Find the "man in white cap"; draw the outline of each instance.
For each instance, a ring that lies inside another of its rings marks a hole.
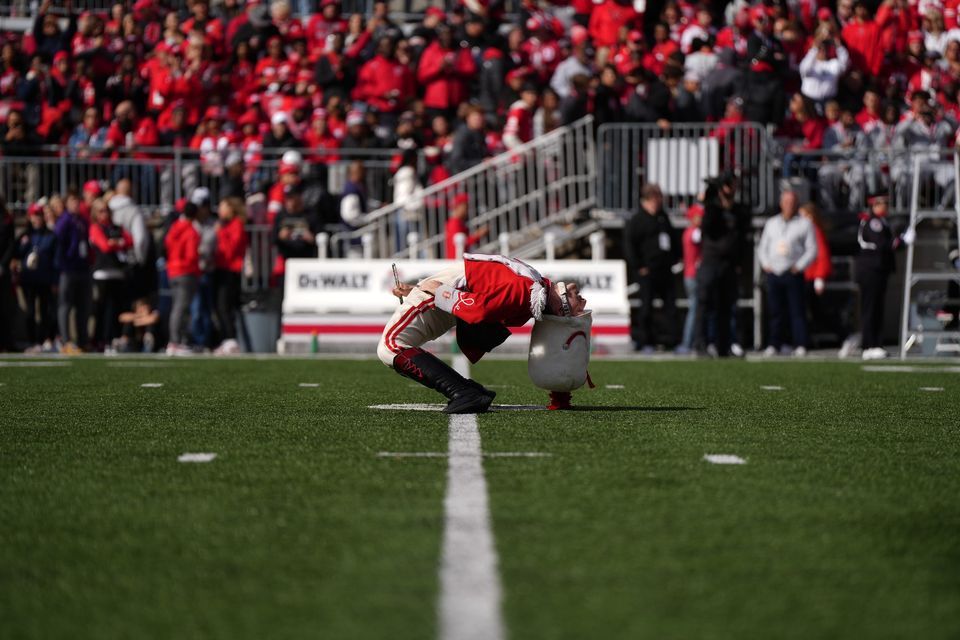
[[[499,255],[465,254],[462,262],[447,268],[414,286],[401,284],[392,291],[404,300],[386,326],[377,349],[379,359],[400,374],[441,393],[449,400],[444,413],[477,413],[487,411],[496,393],[460,375],[448,365],[420,347],[425,343],[438,338],[457,326],[457,342],[465,356],[474,363],[505,340],[510,334],[509,327],[520,327],[532,318],[538,320],[545,314],[575,316],[582,313],[586,304],[576,284],[554,283],[545,278],[529,265],[519,260]]]

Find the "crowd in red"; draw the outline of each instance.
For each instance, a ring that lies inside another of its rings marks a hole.
[[[665,128],[675,121],[762,122],[797,142],[792,150],[891,144],[951,143],[959,112],[960,38],[955,0],[883,0],[877,7],[861,0],[731,3],[625,0],[575,0],[553,3],[524,0],[516,17],[505,15],[502,4],[486,0],[461,0],[446,10],[431,6],[418,24],[394,24],[386,1],[375,1],[370,15],[343,14],[339,0],[319,0],[311,14],[297,15],[288,0],[189,0],[180,12],[168,9],[164,0],[118,1],[107,14],[68,11],[69,18],[58,18],[45,0],[29,33],[3,33],[0,54],[0,152],[24,156],[38,144],[69,144],[72,154],[145,157],[144,146],[186,147],[223,158],[238,150],[251,163],[265,147],[305,149],[308,161],[338,160],[337,149],[430,149],[436,180],[590,112],[598,122],[654,122]],[[465,127],[470,109],[483,114],[479,127]]]

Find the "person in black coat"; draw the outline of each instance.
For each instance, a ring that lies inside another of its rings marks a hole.
[[[912,229],[900,234],[894,233],[887,220],[888,200],[887,195],[877,195],[869,199],[870,212],[861,219],[857,237],[860,250],[855,263],[855,273],[860,292],[860,313],[863,360],[883,359],[889,354],[882,347],[882,333],[885,295],[888,279],[895,269],[895,251],[904,244],[912,243],[915,234]]]
[[[654,297],[659,297],[663,303],[662,309],[664,324],[668,331],[666,346],[673,347],[676,342],[676,329],[679,325],[677,320],[675,279],[671,269],[680,257],[678,236],[662,206],[663,200],[661,189],[656,184],[647,184],[641,189],[639,209],[626,224],[624,231],[624,251],[627,263],[629,278],[638,284],[640,308],[632,311],[632,323],[631,336],[637,350],[652,351],[655,342],[652,327],[652,304]]]
[[[59,51],[70,51],[72,39],[77,29],[77,16],[72,10],[72,0],[67,0],[64,4],[68,18],[68,26],[65,31],[60,29],[57,16],[48,12],[53,2],[49,0],[44,0],[38,11],[33,27],[33,34],[35,45],[35,54],[47,64],[51,63],[55,54]]]
[[[751,219],[749,209],[744,205],[736,202],[736,181],[734,175],[728,172],[715,179],[710,180],[704,197],[704,214],[701,224],[701,263],[697,273],[697,306],[694,345],[697,353],[706,352],[708,318],[714,318],[716,334],[714,344],[720,357],[729,356],[731,340],[730,331],[732,317],[736,310],[738,266],[748,248],[747,243]]]
[[[58,272],[55,265],[56,255],[56,235],[46,226],[43,208],[38,204],[33,204],[28,209],[29,226],[21,235],[16,244],[17,256],[20,262],[19,280],[25,303],[28,337],[32,344],[45,350],[52,350],[57,331],[55,287],[58,279]]]

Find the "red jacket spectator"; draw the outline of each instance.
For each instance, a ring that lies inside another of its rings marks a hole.
[[[329,128],[325,111],[319,109],[320,113],[314,113],[314,119],[304,137],[305,144],[308,149],[328,151],[339,149],[341,145],[340,141]],[[327,164],[338,162],[340,158],[338,154],[324,153],[311,154],[310,159],[313,163]]]
[[[503,135],[503,143],[509,150],[533,139],[533,122],[534,108],[523,99],[513,103],[509,109]]]
[[[167,234],[165,241],[167,268],[169,279],[191,275],[200,276],[199,255],[200,235],[194,227],[192,221],[184,217],[180,217],[171,227]]]
[[[133,247],[133,243],[132,236],[125,230],[121,230],[120,244],[111,244],[104,226],[100,224],[91,224],[89,234],[89,240],[99,254],[114,254],[126,251]]]
[[[817,252],[816,257],[812,263],[808,266],[804,273],[804,279],[809,282],[819,279],[825,280],[829,278],[832,273],[831,253],[824,233],[818,225],[814,224],[814,228],[817,246]]]
[[[464,251],[468,252],[478,241],[484,237],[485,233],[476,233],[471,235],[468,227],[464,220],[459,218],[449,218],[446,223],[445,228],[445,258],[450,259],[456,258],[456,245],[454,240],[457,234],[462,233],[466,236]]]
[[[159,138],[156,125],[150,117],[137,118],[132,103],[126,102],[118,105],[115,119],[110,125],[107,134],[107,146],[115,149],[120,148],[155,147],[158,143]],[[133,152],[132,157],[137,158],[149,158],[149,154],[138,152]],[[119,151],[114,151],[113,158],[120,157]]]
[[[336,32],[347,32],[347,22],[338,15],[339,9],[337,0],[325,0],[321,3],[322,7],[321,12],[314,14],[307,23],[305,30],[311,50],[325,51],[327,47],[326,37]],[[329,11],[328,6],[332,7]]]
[[[841,34],[849,53],[851,67],[871,76],[877,76],[880,72],[884,57],[884,50],[882,46],[882,34],[885,24],[878,22],[881,16],[878,11],[877,20],[869,19],[866,14],[866,9],[858,4],[857,17],[843,28]],[[889,21],[889,12],[883,15]]]
[[[636,11],[631,4],[622,4],[616,0],[606,0],[601,4],[595,7],[591,15],[588,30],[595,46],[600,47],[611,47],[617,43],[620,29],[624,26],[633,29],[643,29],[643,16]]]
[[[450,44],[451,38],[448,30],[444,30],[440,38],[425,49],[420,59],[417,75],[419,81],[424,88],[424,105],[428,108],[443,110],[453,110],[468,97],[468,80],[477,73],[477,66],[468,48],[453,48]]]
[[[219,222],[216,233],[216,245],[214,260],[216,269],[230,271],[236,273],[242,272],[244,259],[246,253],[248,241],[243,222],[238,216],[225,223]]]
[[[412,71],[392,57],[392,50],[390,57],[379,54],[361,67],[353,93],[353,98],[364,102],[383,113],[398,113],[404,110],[407,104],[415,95],[415,84]]]

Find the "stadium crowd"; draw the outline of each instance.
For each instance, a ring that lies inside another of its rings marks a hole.
[[[201,168],[218,179],[212,193],[182,177],[187,198],[168,211],[140,211],[133,202],[153,202],[172,178],[144,169],[116,172],[103,184],[76,184],[67,194],[30,192],[29,229],[1,251],[3,289],[10,289],[14,270],[25,295],[29,287],[31,256],[15,253],[34,241],[22,238],[49,226],[56,239],[55,261],[33,269],[59,290],[60,335],[65,344],[63,306],[84,314],[89,306],[91,277],[97,291],[97,337],[79,347],[112,348],[128,324],[128,340],[151,332],[142,330],[157,286],[135,285],[151,281],[152,260],[166,252],[165,271],[174,294],[170,347],[176,352],[188,340],[180,335],[185,306],[223,307],[207,316],[212,329],[198,331],[203,346],[234,339],[213,315],[227,314],[237,303],[236,274],[244,267],[235,236],[223,241],[228,257],[216,258],[230,220],[244,220],[243,202],[260,192],[281,258],[274,268],[275,282],[282,278],[282,258],[317,255],[314,239],[323,222],[354,223],[371,207],[362,163],[350,164],[341,192],[312,200],[306,207],[307,176],[323,176],[323,167],[360,150],[395,149],[395,198],[437,181],[590,113],[597,123],[646,122],[668,130],[674,122],[761,123],[787,142],[783,174],[806,176],[817,183],[822,208],[849,209],[889,183],[907,179],[903,168],[873,173],[854,164],[814,162],[811,153],[830,151],[840,155],[886,148],[942,148],[953,146],[960,109],[960,28],[956,0],[820,0],[761,2],[574,0],[554,3],[526,0],[509,12],[496,0],[456,0],[443,7],[428,6],[418,22],[397,24],[385,0],[373,1],[370,14],[344,14],[339,1],[162,0],[116,2],[108,12],[74,11],[73,2],[64,2],[65,17],[43,0],[30,31],[0,33],[0,153],[5,163],[50,152],[39,145],[65,145],[71,158],[154,159],[168,152],[154,147],[190,149],[200,154]],[[202,269],[191,256],[180,264],[170,246],[197,231],[206,252]],[[279,178],[256,171],[265,149],[298,150],[279,163]],[[138,216],[163,215],[163,234],[147,247]],[[38,345],[53,344],[55,324],[48,319],[33,334]],[[409,160],[419,150],[427,160],[425,170]],[[930,170],[935,179],[952,182],[952,172]]]

